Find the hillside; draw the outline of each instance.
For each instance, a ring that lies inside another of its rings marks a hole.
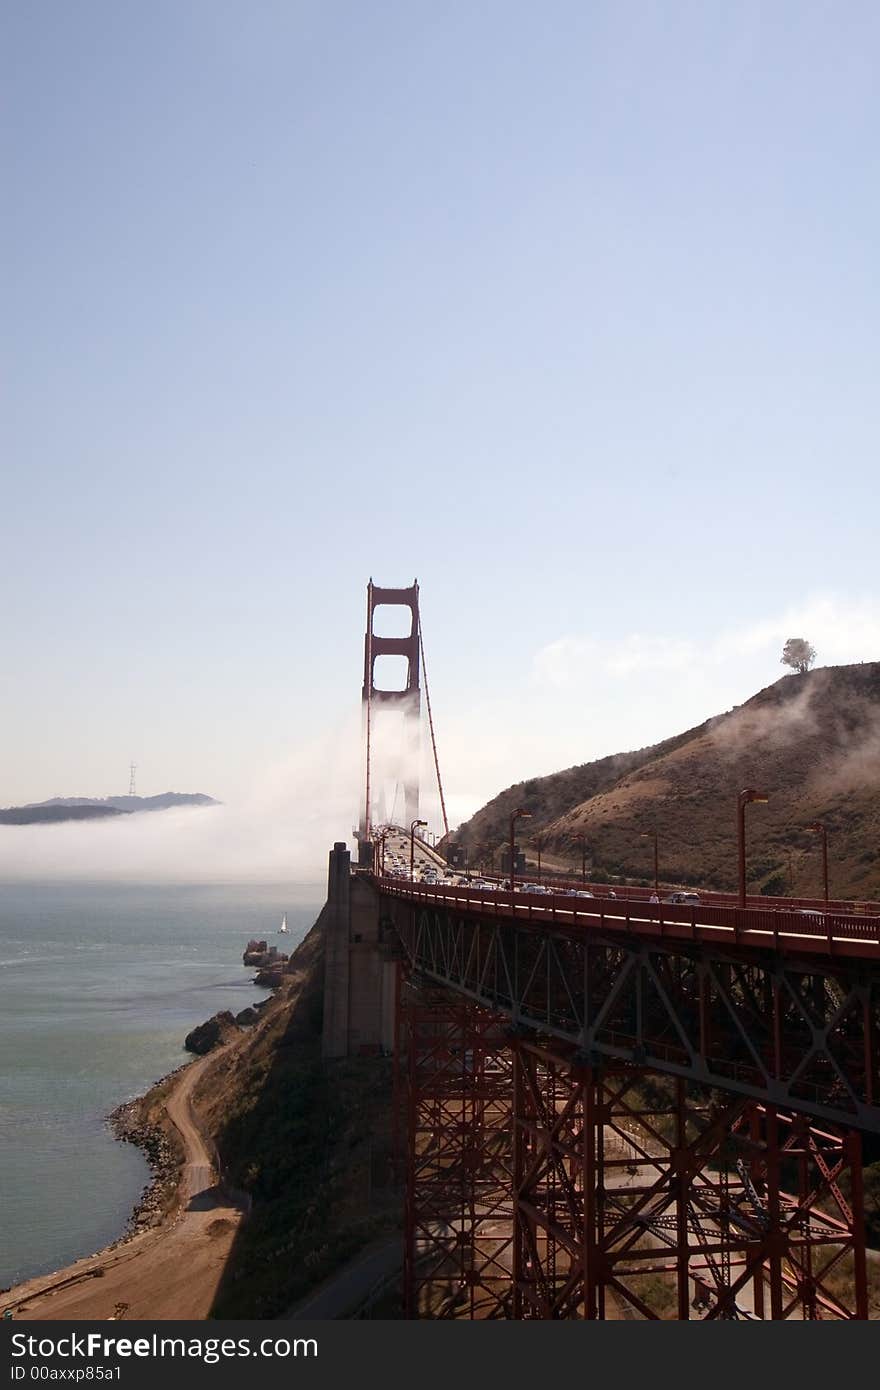
[[[195,1107],[201,1123],[215,1140],[226,1178],[252,1201],[252,1212],[233,1245],[213,1309],[213,1317],[277,1317],[376,1237],[398,1232],[402,1223],[402,1195],[394,1185],[391,1165],[392,1099],[391,1060],[361,1057],[331,1062],[321,1060],[324,949],[323,920],[322,915],[291,957],[281,985],[256,1026],[220,1057],[196,1092]]]
[[[0,824],[16,825],[45,824],[57,823],[62,821],[98,819],[125,814],[121,809],[108,805],[88,804],[72,804],[68,806],[49,804],[32,806],[13,807],[0,810]]]
[[[78,807],[83,806],[106,807],[120,811],[131,812],[161,810],[184,805],[200,806],[220,804],[210,796],[200,793],[187,793],[167,792],[162,794],[146,797],[133,795],[113,796],[99,799],[86,797],[53,798],[39,803],[28,803],[26,809],[49,807]]]
[[[144,811],[158,811],[181,806],[204,806],[221,804],[205,794],[189,794],[170,792],[149,797],[122,796],[99,799],[86,797],[54,798],[38,803],[29,803],[23,806],[11,807],[0,810],[0,824],[26,825],[95,819]]]
[[[821,895],[820,837],[803,829],[809,822],[821,820],[827,827],[831,897],[880,898],[880,661],[787,675],[739,706],[675,737],[634,752],[619,754],[507,788],[450,837],[450,842],[466,845],[473,863],[480,845],[497,852],[508,842],[510,812],[521,805],[533,818],[519,824],[518,839],[533,860],[535,836],[542,836],[544,861],[580,867],[580,834],[585,834],[591,877],[618,876],[647,882],[652,871],[652,842],[639,836],[658,829],[661,878],[667,881],[733,890],[736,879],[736,800],[739,789],[751,785],[766,792],[770,802],[747,811],[749,890]]]

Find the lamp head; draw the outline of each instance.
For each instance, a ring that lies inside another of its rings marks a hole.
[[[766,794],[753,788],[746,788],[739,793],[740,803],[767,803],[769,799]]]

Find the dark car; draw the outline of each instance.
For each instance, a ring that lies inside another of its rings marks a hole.
[[[697,905],[701,902],[699,896],[696,892],[684,891],[678,891],[663,897],[662,902],[669,904]]]

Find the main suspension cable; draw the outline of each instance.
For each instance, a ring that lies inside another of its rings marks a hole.
[[[428,715],[434,761],[438,786],[444,830],[444,835],[448,836],[449,830],[440,770],[432,715],[424,651],[424,646],[420,612],[419,614],[418,627],[421,663],[425,689],[427,711]]]

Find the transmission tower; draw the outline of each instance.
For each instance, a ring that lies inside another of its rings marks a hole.
[[[130,773],[129,796],[134,797],[136,794],[136,781],[135,774],[137,765],[132,761],[130,764]]]

